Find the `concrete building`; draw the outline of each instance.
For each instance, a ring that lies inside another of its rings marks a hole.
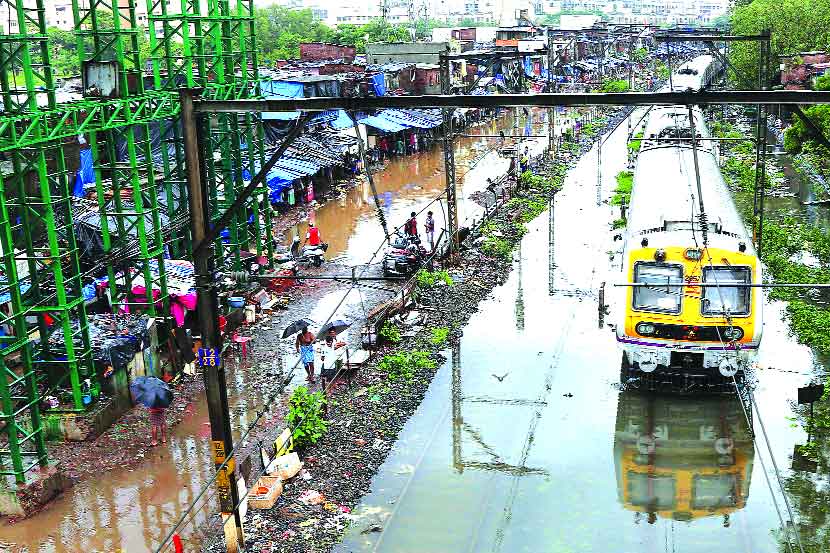
[[[366,45],[367,63],[372,64],[405,63],[428,64],[439,64],[439,55],[446,50],[448,46],[447,42],[431,43],[371,43]]]

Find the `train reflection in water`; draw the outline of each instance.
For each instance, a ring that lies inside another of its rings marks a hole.
[[[751,432],[737,396],[696,398],[647,395],[627,391],[620,394],[616,422],[614,450],[618,497],[624,508],[635,511],[635,520],[639,521],[645,515],[648,523],[654,523],[658,517],[680,521],[689,521],[703,517],[722,516],[725,526],[729,526],[729,515],[746,505],[754,456]]]

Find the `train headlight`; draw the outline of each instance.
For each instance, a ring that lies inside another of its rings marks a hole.
[[[689,248],[685,250],[684,255],[685,259],[690,260],[697,261],[702,258],[702,250],[698,248]]]
[[[654,254],[654,258],[656,262],[661,263],[665,261],[666,259],[666,253],[664,249],[657,249]]]
[[[642,322],[636,325],[635,329],[638,334],[645,336],[649,336],[654,334],[656,329],[654,323]]]
[[[722,331],[724,338],[734,341],[740,340],[744,336],[744,332],[742,328],[738,327],[731,326],[726,328]]]

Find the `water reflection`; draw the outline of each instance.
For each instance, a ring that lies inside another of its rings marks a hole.
[[[754,451],[750,430],[737,397],[683,398],[649,395],[626,391],[620,394],[616,422],[614,452],[618,499],[625,509],[634,511],[635,524],[644,521],[653,524],[659,518],[684,521],[717,516],[722,517],[724,526],[729,526],[731,514],[745,507],[749,490]]]

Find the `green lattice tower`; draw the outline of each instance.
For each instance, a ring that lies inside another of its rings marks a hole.
[[[257,70],[256,40],[254,29],[254,8],[252,0],[209,0],[205,2],[182,0],[169,4],[163,0],[146,0],[149,14],[151,51],[155,88],[174,90],[181,86],[202,87],[204,97],[226,99],[258,97],[260,92]],[[249,114],[218,114],[205,123],[204,135],[210,139],[209,155],[205,155],[211,212],[217,218],[233,201],[244,184],[240,176],[244,169],[251,173],[264,163],[264,131],[259,118]],[[228,227],[228,239],[217,241],[216,250],[219,263],[228,262],[238,271],[241,263],[240,248],[268,255],[273,254],[271,212],[267,207],[267,187],[263,187],[248,204],[246,212],[237,215]],[[179,167],[183,152],[180,136],[175,136],[176,155],[172,156],[167,175],[174,175],[170,182],[178,184],[178,171],[173,168],[173,156]],[[170,45],[174,43],[181,44],[181,55]],[[249,215],[253,215],[253,224],[247,224]]]
[[[0,38],[0,89],[4,111],[0,125],[0,141],[11,162],[0,174],[0,242],[5,291],[10,294],[10,313],[0,320],[11,331],[0,338],[0,404],[4,433],[9,443],[0,450],[0,473],[22,483],[30,469],[47,464],[40,408],[43,392],[59,387],[70,391],[70,410],[83,411],[82,379],[93,376],[90,344],[69,195],[69,178],[60,133],[48,134],[48,124],[31,124],[33,119],[41,123],[40,113],[58,111],[46,32],[44,0],[0,0],[10,13],[10,20],[16,22]]]
[[[110,296],[113,310],[140,307],[154,317],[157,313],[157,304],[161,305],[161,312],[167,314],[169,303],[164,265],[164,245],[149,122],[141,122],[102,132],[90,131],[90,141],[96,177],[96,191]],[[145,93],[144,69],[139,50],[139,34],[145,32],[137,23],[135,0],[72,0],[78,53],[82,64],[94,62],[116,62],[118,87],[115,96],[125,100],[141,97]],[[143,278],[145,289],[143,301],[130,302],[129,295],[135,284],[132,268]],[[103,107],[104,111],[125,109],[124,118],[132,118],[132,102]],[[157,263],[157,272],[151,270],[151,260]],[[160,297],[153,297],[153,290],[160,290]]]

